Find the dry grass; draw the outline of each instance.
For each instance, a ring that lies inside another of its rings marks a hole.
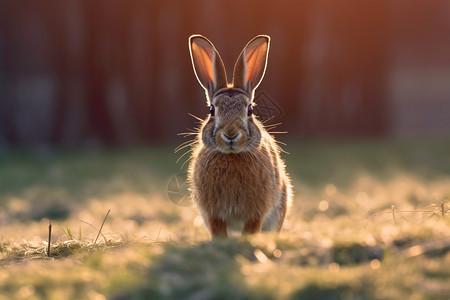
[[[289,145],[288,168],[293,177],[296,194],[295,203],[286,227],[280,235],[266,234],[211,242],[194,208],[177,206],[167,198],[167,182],[172,175],[179,173],[175,155],[167,148],[136,149],[116,152],[82,153],[65,153],[42,157],[12,154],[0,157],[0,206],[0,299],[178,299],[406,299],[447,299],[449,293],[450,240],[449,236],[450,214],[450,144],[445,142],[413,143],[362,143]],[[47,244],[49,217],[53,223],[51,257],[47,258]],[[109,208],[111,211],[96,242],[101,225]]]

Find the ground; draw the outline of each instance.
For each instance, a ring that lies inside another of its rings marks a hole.
[[[450,141],[399,142],[385,141],[309,142],[288,141],[284,157],[293,180],[295,195],[294,204],[284,228],[280,234],[268,233],[211,241],[194,207],[184,198],[187,188],[182,182],[186,166],[180,169],[183,162],[175,163],[180,154],[173,154],[174,146],[166,146],[113,150],[66,151],[4,152],[0,154],[0,299],[290,299],[448,299],[450,272]],[[52,238],[49,258],[47,245],[50,220],[52,224]]]

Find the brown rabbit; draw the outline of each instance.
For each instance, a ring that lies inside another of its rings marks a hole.
[[[285,163],[280,157],[280,149],[273,137],[267,132],[261,122],[253,114],[253,104],[254,92],[262,80],[266,67],[269,49],[270,37],[265,35],[258,35],[248,43],[241,53],[234,68],[232,85],[228,83],[224,65],[219,54],[211,42],[201,35],[192,35],[189,39],[189,46],[192,62],[197,79],[206,92],[207,103],[210,107],[210,115],[203,121],[198,134],[197,143],[194,147],[188,175],[193,199],[200,211],[206,226],[213,237],[226,237],[229,230],[242,230],[243,234],[257,233],[261,230],[281,230],[292,196],[292,189],[289,177],[285,170]]]

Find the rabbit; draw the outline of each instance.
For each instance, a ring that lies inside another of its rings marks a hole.
[[[230,232],[237,231],[245,235],[265,231],[280,231],[289,208],[293,196],[290,178],[285,169],[285,163],[280,157],[280,149],[274,138],[267,132],[263,125],[253,113],[255,90],[262,80],[266,69],[270,40],[268,35],[258,35],[247,44],[240,54],[235,64],[232,83],[228,83],[225,67],[219,53],[208,39],[201,35],[192,35],[189,39],[189,49],[194,72],[200,84],[205,91],[210,114],[201,124],[191,156],[188,172],[188,180],[193,200],[199,210],[205,224],[213,238],[227,237]]]

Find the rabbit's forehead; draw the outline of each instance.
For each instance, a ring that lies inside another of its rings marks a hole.
[[[213,104],[221,110],[223,111],[241,109],[247,106],[251,103],[249,99],[246,95],[242,94],[234,94],[232,95],[222,95],[218,96],[213,99]]]

